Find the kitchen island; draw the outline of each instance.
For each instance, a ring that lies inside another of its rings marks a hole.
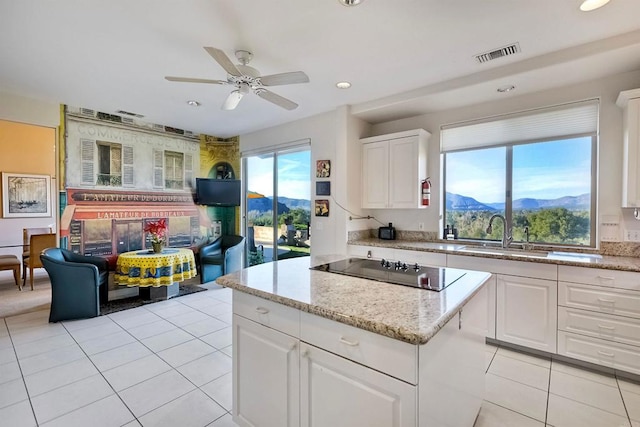
[[[487,309],[485,284],[491,277],[490,273],[467,271],[451,285],[438,292],[312,270],[309,258],[296,258],[252,267],[217,279],[217,283],[233,289],[233,419],[241,426],[443,426],[471,427],[480,408],[484,392],[484,336]],[[444,269],[445,273],[459,275],[462,270]]]

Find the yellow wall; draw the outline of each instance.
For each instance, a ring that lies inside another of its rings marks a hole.
[[[6,172],[48,175],[55,179],[56,159],[56,129],[8,121],[0,120],[0,172]]]

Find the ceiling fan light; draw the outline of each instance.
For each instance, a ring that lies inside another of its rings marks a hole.
[[[233,90],[226,99],[222,106],[223,111],[224,110],[231,110],[235,109],[244,95],[244,94],[239,91],[241,90]]]
[[[344,6],[349,6],[347,7],[355,6],[359,5],[362,1],[363,0],[338,0],[340,4],[341,4]]]
[[[585,12],[594,10],[599,8],[607,4],[610,0],[584,0],[580,7],[580,10]]]

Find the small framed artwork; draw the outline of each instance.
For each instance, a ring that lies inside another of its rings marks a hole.
[[[2,172],[3,210],[3,218],[31,217],[51,217],[51,195],[50,176],[46,175],[23,174]]]
[[[315,216],[326,217],[330,216],[329,215],[329,200],[325,199],[318,199],[316,200],[315,201]]]
[[[331,168],[331,164],[330,160],[317,160],[316,163],[316,178],[329,178],[330,176]]]
[[[331,195],[331,182],[329,181],[320,181],[316,182],[316,195],[319,196],[327,196]]]

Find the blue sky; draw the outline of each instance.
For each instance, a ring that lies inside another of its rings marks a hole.
[[[291,198],[310,200],[310,191],[311,169],[310,150],[291,153],[283,154],[278,155],[278,195]],[[248,175],[248,182],[247,186],[248,190],[260,193],[269,197],[273,196],[273,157],[262,158],[254,157],[250,157],[247,161]]]
[[[590,192],[591,178],[591,142],[590,138],[577,138],[568,140],[515,146],[513,157],[513,199],[528,198],[553,199],[565,196],[575,196]],[[505,174],[505,148],[492,148],[458,153],[447,154],[447,191],[473,198],[481,202],[488,203],[504,202]]]

